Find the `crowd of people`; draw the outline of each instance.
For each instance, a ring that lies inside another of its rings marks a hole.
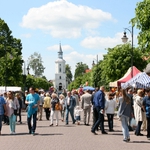
[[[67,125],[69,124],[69,113],[71,117],[72,124],[80,125],[81,121],[81,112],[83,112],[83,125],[90,126],[91,113],[93,117],[93,123],[91,128],[91,132],[96,135],[98,130],[100,130],[102,134],[108,134],[105,129],[104,123],[106,115],[108,122],[109,132],[114,132],[114,119],[115,111],[118,110],[118,117],[121,123],[123,135],[123,142],[130,142],[130,135],[129,131],[135,129],[135,136],[143,136],[141,130],[147,131],[147,139],[150,140],[150,89],[145,90],[141,89],[135,90],[131,89],[125,90],[121,90],[118,92],[105,92],[105,87],[101,86],[100,88],[95,88],[95,90],[91,91],[88,89],[84,91],[81,87],[79,90],[65,91],[59,95],[54,92],[52,93],[46,92],[43,90],[38,93],[34,87],[29,87],[29,93],[26,93],[25,104],[26,104],[27,120],[28,127],[29,133],[34,135],[36,130],[37,120],[42,121],[43,117],[43,110],[45,113],[46,120],[50,121],[50,126],[59,126],[59,119]],[[23,101],[20,94],[9,91],[10,92],[5,93],[0,96],[0,134],[1,136],[2,122],[10,126],[10,134],[15,134],[15,132],[17,117],[19,117],[18,123],[22,124],[21,113]],[[131,125],[134,119],[136,123],[135,126]],[[54,117],[55,116],[56,120],[54,123]],[[61,116],[61,118],[58,117]]]

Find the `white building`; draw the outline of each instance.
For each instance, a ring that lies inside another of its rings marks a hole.
[[[58,94],[61,94],[63,89],[66,89],[66,79],[65,64],[66,62],[63,58],[63,52],[61,47],[61,43],[60,45],[58,54],[58,58],[55,62],[55,74],[54,87],[57,91]]]

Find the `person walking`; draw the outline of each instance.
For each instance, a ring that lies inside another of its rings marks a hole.
[[[51,122],[50,126],[53,126],[54,115],[55,113],[56,121],[56,126],[58,126],[59,121],[58,114],[60,110],[60,106],[59,108],[60,105],[59,100],[56,93],[52,93],[51,98],[52,96],[51,103],[51,111],[50,122]]]
[[[40,100],[39,104],[38,115],[38,120],[41,121],[42,121],[43,108],[44,98],[44,91],[42,89],[39,93]]]
[[[116,106],[117,108],[117,104],[116,100],[113,99],[113,94],[114,93],[110,92],[108,94],[108,99],[106,100],[105,107],[105,111],[107,115],[108,121],[109,131],[111,131],[109,132],[114,131],[113,128],[113,122]]]
[[[62,123],[64,121],[64,117],[65,109],[65,96],[62,94],[60,94],[59,97],[59,102],[61,106],[61,111],[60,109],[61,117]]]
[[[137,96],[135,97],[134,106],[134,114],[137,125],[135,132],[135,135],[138,136],[143,136],[143,134],[141,132],[141,126],[143,122],[145,117],[145,113],[143,109],[142,110],[143,102],[143,98],[144,94],[143,90],[140,90],[140,88],[137,92]]]
[[[28,106],[27,111],[27,120],[29,132],[29,134],[35,135],[36,126],[37,120],[37,113],[39,105],[40,99],[39,94],[35,93],[35,89],[34,87],[30,87],[29,92],[31,93],[26,96],[26,101],[24,102],[28,105],[27,108]],[[33,117],[33,125],[31,125],[31,121]]]
[[[6,117],[7,113],[6,102],[4,98],[2,97],[4,96],[0,96],[0,137],[1,135],[2,125],[2,121],[4,114]]]
[[[65,100],[66,114],[66,125],[68,125],[68,116],[70,112],[70,114],[72,119],[72,123],[75,124],[75,120],[76,121],[74,117],[74,109],[76,105],[76,100],[74,96],[72,96],[70,91],[68,91],[67,94],[67,96]]]
[[[21,125],[22,123],[22,119],[21,115],[22,107],[22,101],[21,97],[19,93],[17,93],[15,94],[17,101],[18,99],[19,106],[20,106],[18,110],[19,121],[18,121]],[[17,117],[17,116],[16,115],[16,117]],[[17,119],[16,118],[16,120],[17,120]]]
[[[46,115],[46,119],[49,120],[50,116],[50,111],[51,113],[50,108],[51,101],[50,94],[48,93],[46,93],[46,97],[44,98],[44,102],[43,107]]]
[[[8,111],[6,112],[8,112],[7,115],[9,118],[10,133],[11,134],[16,134],[15,130],[16,124],[16,118],[15,109],[16,111],[19,107],[19,104],[17,99],[16,99],[11,91],[10,91],[6,94],[8,95],[6,105]]]
[[[99,91],[97,91],[94,95],[93,104],[95,108],[98,115],[98,119],[93,125],[91,131],[93,133],[96,135],[97,133],[94,131],[97,130],[99,125],[101,125],[101,133],[103,134],[107,134],[107,133],[104,129],[104,117],[105,101],[105,97],[104,90],[105,90],[104,86],[101,86]]]
[[[131,115],[133,118],[132,105],[131,100],[129,96],[126,94],[126,90],[122,90],[122,96],[119,100],[120,104],[118,114],[119,115],[122,126],[123,136],[124,137],[123,141],[125,142],[129,142],[130,140],[129,130],[128,125],[129,119]]]
[[[147,139],[150,140],[150,89],[148,89],[146,90],[147,96],[144,97],[143,102],[143,108],[145,109],[147,121]]]
[[[81,97],[81,108],[83,109],[84,115],[84,125],[90,126],[89,125],[90,117],[91,109],[92,103],[91,105],[92,96],[89,92],[91,91],[87,90],[85,92]]]

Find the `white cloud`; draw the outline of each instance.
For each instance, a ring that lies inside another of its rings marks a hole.
[[[22,34],[21,36],[26,38],[30,38],[31,36],[31,34],[29,33],[25,34]]]
[[[93,49],[101,49],[110,48],[114,47],[119,44],[122,44],[121,37],[122,39],[123,33],[118,33],[114,36],[116,37],[110,38],[112,37],[102,37],[98,36],[94,37],[90,36],[85,38],[81,43],[82,46],[86,48]]]
[[[64,51],[72,51],[74,49],[69,45],[61,45],[61,47],[63,50]],[[57,51],[58,53],[59,47],[58,45],[55,45],[47,47],[48,50],[53,51]]]
[[[97,9],[93,9],[87,6],[77,5],[74,4],[65,0],[60,0],[62,1],[57,1],[51,2],[38,8],[31,8],[25,16],[24,14],[21,25],[23,27],[34,29],[40,29],[49,33],[54,37],[58,37],[75,38],[80,36],[82,31],[85,30],[89,30],[94,29],[99,27],[102,22],[107,21],[114,21],[110,13],[102,11],[103,10]]]
[[[96,64],[97,59],[96,55],[88,54],[79,53],[76,51],[74,51],[70,53],[65,55],[64,58],[64,59],[66,62],[67,65],[68,63],[70,67],[71,65],[71,71],[74,76],[75,68],[76,70],[76,65],[78,62],[82,62],[88,65],[90,70],[92,66],[92,62],[95,61]],[[103,59],[103,57],[104,53],[100,53],[96,54],[98,55],[98,61]]]

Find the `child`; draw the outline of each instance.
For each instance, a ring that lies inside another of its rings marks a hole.
[[[108,99],[106,101],[105,106],[105,110],[107,115],[109,128],[109,131],[114,131],[113,128],[113,120],[115,111],[117,104],[115,100],[113,99],[113,95],[110,91],[108,94]]]
[[[81,117],[80,117],[82,109],[81,110],[79,106],[76,106],[75,111],[75,118],[78,126],[79,124],[80,126],[80,123]]]

